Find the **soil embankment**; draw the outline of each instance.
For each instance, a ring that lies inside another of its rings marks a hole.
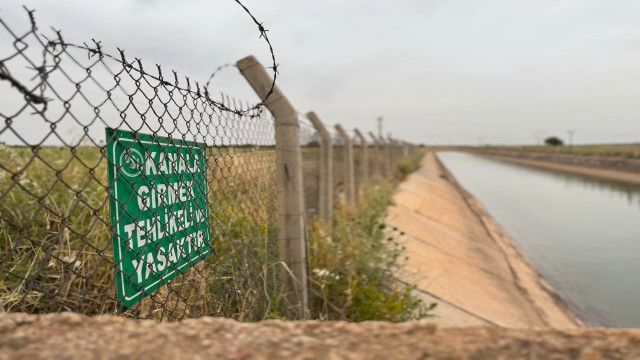
[[[598,178],[631,184],[640,185],[640,159],[631,159],[619,157],[582,156],[578,155],[556,154],[531,153],[514,151],[490,151],[478,150],[471,153],[504,161],[542,168],[588,176]]]
[[[582,323],[561,299],[497,222],[492,219],[479,202],[463,189],[440,163],[434,153],[429,153],[423,159],[420,169],[411,175],[400,185],[388,214],[388,223],[405,232],[402,242],[406,248],[407,262],[398,277],[401,281],[417,285],[419,291],[427,302],[438,302],[433,321],[442,325],[455,326],[493,324],[508,327],[523,327],[546,326],[564,328],[581,327]]]
[[[136,321],[119,317],[107,316],[90,317],[68,313],[46,315],[0,314],[0,359],[230,359],[579,359],[640,359],[640,330],[622,330],[587,328],[577,329],[510,329],[493,326],[483,326],[463,328],[441,328],[423,321],[396,324],[381,322],[354,323],[309,321],[267,321],[254,324],[248,324],[220,318],[202,318],[170,323],[162,323],[150,320]]]

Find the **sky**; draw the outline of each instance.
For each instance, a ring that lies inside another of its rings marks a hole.
[[[344,1],[242,0],[269,32],[279,67],[278,85],[300,113],[315,111],[323,122],[366,131],[376,130],[376,117],[384,117],[384,132],[407,141],[429,144],[534,144],[537,136],[557,135],[567,140],[569,130],[574,130],[574,143],[640,143],[640,1],[560,1],[480,1],[476,0],[456,1]],[[267,45],[258,38],[258,30],[246,13],[232,0],[145,1],[5,0],[0,6],[0,17],[13,26],[24,26],[26,17],[22,5],[36,9],[36,18],[43,33],[51,26],[61,30],[66,42],[79,43],[100,39],[106,52],[115,53],[118,46],[150,66],[157,64],[204,83],[215,68],[253,54],[267,67],[270,59]],[[227,68],[216,77],[210,89],[253,102],[258,100],[236,68]]]

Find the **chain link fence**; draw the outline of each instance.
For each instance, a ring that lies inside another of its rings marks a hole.
[[[67,45],[57,31],[50,39],[38,33],[32,12],[28,12],[31,26],[17,32],[0,19],[0,120],[0,310],[36,313],[71,311],[87,314],[121,314],[129,317],[173,320],[202,316],[222,316],[248,321],[266,319],[278,304],[273,303],[282,290],[275,268],[280,266],[277,242],[276,150],[274,120],[259,104],[251,104],[220,94],[214,99],[208,88],[156,66],[147,69],[141,60],[105,54],[97,41],[91,46]],[[321,137],[305,116],[299,116],[304,199],[308,225],[319,216]],[[347,163],[344,139],[333,130],[333,191],[337,205],[345,201]],[[370,170],[382,154],[369,150]],[[359,151],[356,155],[356,167],[360,166]],[[360,150],[356,139],[353,148]]]
[[[147,73],[141,61],[107,56],[99,50],[66,45],[61,38],[51,41],[38,34],[32,18],[31,27],[17,34],[2,21],[2,39],[11,39],[12,45],[0,54],[2,81],[0,168],[0,302],[5,310],[35,313],[67,311],[95,314],[124,312],[127,316],[175,319],[205,315],[258,318],[268,313],[269,295],[267,273],[270,240],[276,235],[274,121],[258,108],[223,95],[214,102],[200,86],[171,72],[167,77],[158,66],[154,75]],[[204,229],[197,225],[197,216],[207,216],[199,222],[211,225]],[[144,158],[163,164],[150,169]],[[137,244],[120,238],[122,233],[131,235]],[[128,307],[125,299],[139,293]],[[123,154],[109,154],[114,148]],[[132,142],[144,144],[136,149]],[[156,291],[156,285],[167,283]],[[254,259],[264,259],[255,265]]]

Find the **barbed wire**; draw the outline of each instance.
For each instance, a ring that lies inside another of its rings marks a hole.
[[[164,86],[173,88],[200,98],[205,99],[208,104],[220,111],[229,112],[242,116],[258,117],[262,111],[264,103],[271,95],[275,88],[278,73],[278,66],[272,44],[267,34],[268,30],[264,27],[263,23],[258,21],[248,8],[238,0],[234,0],[249,16],[259,29],[259,39],[264,39],[268,46],[271,58],[272,66],[266,68],[273,70],[273,79],[269,90],[263,99],[258,103],[243,109],[243,108],[230,107],[222,101],[216,101],[210,96],[209,86],[214,76],[221,70],[225,68],[235,66],[234,64],[226,64],[215,69],[203,88],[199,83],[195,81],[195,91],[192,86],[190,79],[186,77],[186,86],[180,84],[177,73],[173,71],[174,83],[166,81],[160,65],[156,64],[157,75],[145,71],[141,60],[135,57],[133,61],[128,60],[123,49],[117,48],[119,55],[115,56],[104,52],[100,41],[91,38],[93,44],[89,45],[85,42],[81,45],[66,42],[63,38],[61,31],[52,27],[56,37],[55,39],[50,39],[43,34],[39,34],[44,40],[43,63],[39,66],[34,65],[30,68],[37,71],[39,76],[46,80],[48,74],[56,70],[58,62],[48,66],[46,62],[46,52],[53,56],[54,60],[69,47],[80,49],[87,51],[89,59],[96,56],[101,60],[106,57],[121,64],[128,71],[138,72],[140,76],[158,81]],[[35,93],[39,87],[40,93],[44,92],[44,81],[32,90],[13,77],[4,63],[5,59],[0,59],[0,80],[8,81],[10,85],[24,95],[31,103],[44,105],[41,113],[47,110],[48,99]],[[30,20],[31,30],[34,34],[38,30],[34,14],[35,10],[23,6]],[[14,47],[21,42],[21,38],[12,34],[17,39],[14,43]],[[4,22],[0,21],[7,30],[11,32],[9,28]],[[18,49],[20,53],[25,49]],[[60,51],[56,51],[59,46]]]
[[[275,261],[270,245],[276,235],[275,128],[270,114],[259,104],[255,105],[221,94],[214,102],[210,91],[188,78],[184,80],[174,72],[164,73],[159,65],[147,69],[139,58],[128,59],[120,48],[117,55],[107,54],[100,42],[94,39],[80,45],[67,43],[58,29],[46,37],[38,29],[34,11],[24,7],[29,21],[16,28],[0,17],[1,48],[0,61],[0,84],[4,90],[0,112],[0,285],[0,311],[50,312],[75,311],[87,314],[113,314],[122,312],[124,316],[175,320],[206,315],[258,320],[269,314],[270,293],[277,293],[279,284],[265,274]],[[145,236],[178,217],[176,211],[199,215],[202,224],[163,232],[151,243],[129,246],[120,237],[125,222],[149,221]],[[163,195],[142,197],[157,199],[154,206],[138,203],[133,196],[117,197],[117,184],[127,187],[159,189]],[[145,159],[155,159],[166,169],[152,174],[129,172]],[[155,266],[161,253],[171,254],[166,245],[174,246],[173,275]],[[176,201],[180,187],[199,195]],[[153,277],[166,280],[165,286],[151,291]],[[142,296],[137,303],[128,303],[127,296]],[[128,149],[126,144],[136,144],[137,149]],[[182,165],[182,171],[170,170]],[[154,152],[164,159],[154,158]]]
[[[208,87],[217,73],[233,64],[219,66],[203,87],[187,79],[183,82],[174,71],[166,78],[158,64],[155,72],[146,70],[138,57],[130,61],[119,48],[119,56],[107,55],[99,41],[77,45],[66,43],[57,29],[50,39],[38,33],[33,10],[26,9],[30,23],[15,31],[0,17],[0,31],[9,34],[1,37],[0,78],[18,91],[4,90],[0,110],[0,311],[46,312],[73,311],[89,314],[123,314],[130,317],[174,320],[202,316],[224,316],[246,321],[265,319],[290,306],[282,296],[286,286],[279,278],[280,267],[286,264],[278,257],[278,206],[275,119],[260,104],[254,105],[222,94],[218,101],[212,101]],[[320,210],[321,136],[307,117],[298,113],[302,182],[304,187],[305,225],[312,225]],[[334,141],[331,196],[341,200],[349,182],[344,138]],[[170,262],[175,269],[180,260],[187,267],[174,275],[165,272]],[[370,152],[369,161],[382,163],[383,153]],[[277,68],[272,50],[274,77],[270,93],[274,90]],[[325,298],[325,302],[344,318],[344,312]],[[252,16],[265,38],[267,30]],[[334,126],[326,126],[333,137],[337,137]],[[175,223],[178,218],[184,225],[179,231]],[[154,288],[159,278],[167,282]],[[314,288],[311,295],[324,297]]]

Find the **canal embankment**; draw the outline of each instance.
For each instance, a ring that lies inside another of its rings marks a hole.
[[[640,159],[634,158],[614,157],[592,156],[528,152],[499,150],[487,150],[480,149],[472,151],[472,153],[504,161],[541,168],[565,172],[631,184],[640,185]]]
[[[405,248],[406,262],[397,275],[400,281],[415,284],[424,301],[438,303],[431,321],[446,326],[458,326],[490,324],[508,327],[537,327],[544,326],[564,328],[582,327],[583,323],[569,308],[556,292],[540,274],[517,245],[474,197],[463,189],[433,153],[428,153],[422,160],[421,167],[401,184],[388,211],[388,223],[404,232],[401,242]]]

